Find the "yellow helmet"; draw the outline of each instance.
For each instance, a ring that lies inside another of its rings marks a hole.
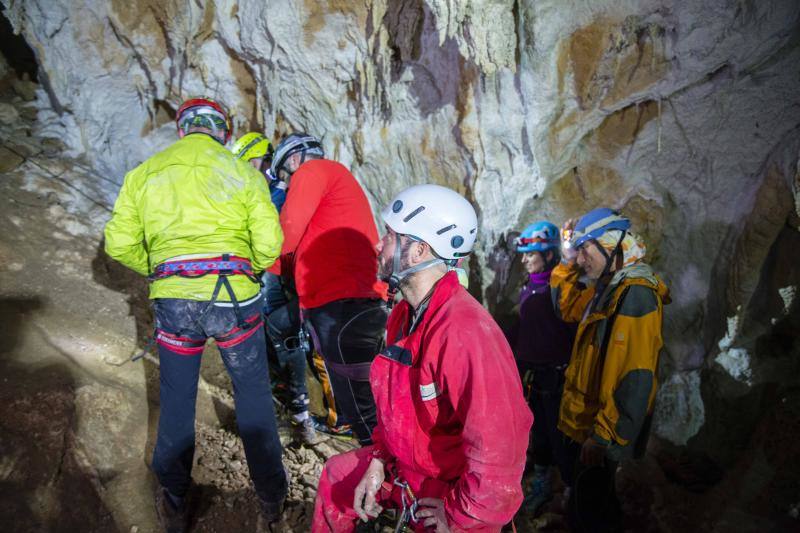
[[[273,149],[271,143],[262,133],[254,132],[249,132],[238,139],[233,146],[231,150],[237,158],[249,161],[253,159],[262,157],[265,159],[264,163],[268,166],[271,161],[273,153]]]

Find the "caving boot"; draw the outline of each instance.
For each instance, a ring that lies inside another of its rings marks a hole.
[[[156,490],[155,505],[159,522],[167,533],[185,533],[187,526],[187,512],[185,499],[173,496],[167,489],[160,487]]]
[[[315,428],[314,422],[311,416],[306,416],[306,418],[301,421],[292,420],[293,434],[294,441],[300,444],[311,446],[315,445],[327,439],[322,435],[318,434]]]
[[[539,513],[545,503],[549,502],[553,498],[550,468],[549,466],[535,465],[531,491],[524,500],[523,504],[523,508],[526,512],[535,516]]]
[[[313,425],[317,432],[344,439],[349,439],[353,438],[352,427],[348,424],[339,424],[332,427],[323,419],[312,416]]]
[[[284,472],[286,480],[286,489],[280,492],[282,495],[277,500],[273,500],[274,494],[268,496],[263,493],[257,491],[257,496],[261,513],[257,523],[257,530],[271,533],[281,531],[281,522],[285,508],[285,503],[288,492],[288,488],[291,484],[291,476],[288,470],[284,466]]]
[[[270,502],[265,500],[259,499],[259,502],[262,516],[267,524],[271,524],[279,521],[284,511],[285,505],[285,498],[283,498],[275,502]]]

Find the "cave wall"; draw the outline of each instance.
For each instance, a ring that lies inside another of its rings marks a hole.
[[[796,333],[784,336],[797,308],[798,270],[784,267],[796,246],[800,208],[798,161],[800,154],[800,4],[790,0],[628,1],[530,0],[374,0],[111,1],[3,0],[3,14],[30,45],[37,57],[41,129],[67,144],[67,154],[80,158],[107,179],[90,191],[97,200],[111,205],[125,172],[174,139],[173,114],[183,98],[203,93],[220,99],[232,108],[237,135],[257,127],[276,137],[298,128],[321,136],[328,154],[352,168],[376,209],[409,184],[435,182],[454,187],[476,203],[480,218],[479,242],[469,270],[474,290],[501,320],[520,283],[508,237],[535,219],[562,220],[603,204],[624,210],[647,240],[649,258],[672,289],[673,302],[667,309],[656,433],[678,444],[720,442],[730,426],[706,423],[710,410],[721,410],[766,386],[788,387],[798,380],[785,372],[798,359]],[[745,434],[775,397],[758,393],[753,411],[735,421]]]

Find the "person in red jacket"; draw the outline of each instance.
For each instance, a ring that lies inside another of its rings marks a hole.
[[[418,185],[401,192],[381,213],[387,229],[379,247],[379,275],[389,282],[390,292],[399,289],[404,297],[388,318],[386,347],[373,361],[370,380],[377,407],[377,423],[373,435],[374,445],[332,457],[325,465],[319,483],[311,531],[353,532],[358,520],[377,516],[385,506],[399,508],[401,522],[417,531],[498,531],[512,519],[522,500],[521,482],[532,416],[525,400],[513,356],[503,333],[486,310],[460,285],[456,273],[448,270],[453,263],[471,252],[477,233],[477,216],[468,201],[452,190],[435,185]]]
[[[384,305],[386,285],[377,278],[376,249],[379,239],[369,202],[361,187],[346,167],[334,161],[323,159],[324,153],[319,139],[302,133],[295,133],[282,140],[276,149],[271,168],[273,175],[287,182],[287,197],[280,216],[284,239],[278,266],[273,272],[294,278],[303,320],[308,327],[317,350],[324,358],[336,404],[345,423],[349,423],[361,444],[370,444],[372,428],[375,424],[375,407],[369,384],[369,366],[382,344],[387,314]]]

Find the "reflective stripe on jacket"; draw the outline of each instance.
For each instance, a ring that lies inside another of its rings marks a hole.
[[[639,263],[618,271],[591,309],[587,309],[596,297],[594,287],[584,288],[578,283],[579,269],[574,265],[559,265],[553,271],[550,282],[556,307],[565,321],[580,322],[566,375],[558,426],[561,431],[580,444],[590,436],[609,446],[607,453],[616,460],[633,455],[633,446],[648,415],[652,413],[657,388],[656,371],[662,340],[662,306],[670,301],[667,287],[645,263]]]
[[[398,474],[407,481],[418,496],[443,498],[450,531],[497,531],[514,516],[522,501],[521,478],[525,463],[529,432],[533,418],[524,398],[519,377],[511,351],[500,329],[486,310],[460,285],[455,272],[449,272],[437,283],[427,306],[413,331],[408,332],[412,309],[406,301],[399,302],[390,316],[387,326],[387,348],[373,361],[370,380],[377,407],[378,420],[373,436],[377,455],[396,464]]]
[[[276,210],[271,201],[268,186],[262,174],[247,163],[235,158],[224,146],[205,134],[195,133],[186,136],[147,160],[127,174],[115,204],[112,216],[105,229],[105,248],[108,255],[142,275],[150,274],[157,265],[168,259],[181,256],[212,257],[226,253],[250,259],[254,270],[258,272],[272,265],[278,255],[283,238]],[[175,276],[153,282],[150,289],[150,298],[177,298],[209,301],[218,277],[214,274],[192,279]],[[230,282],[238,299],[242,301],[258,293],[259,287],[245,276],[230,276]],[[231,300],[223,289],[218,296],[221,301]]]

